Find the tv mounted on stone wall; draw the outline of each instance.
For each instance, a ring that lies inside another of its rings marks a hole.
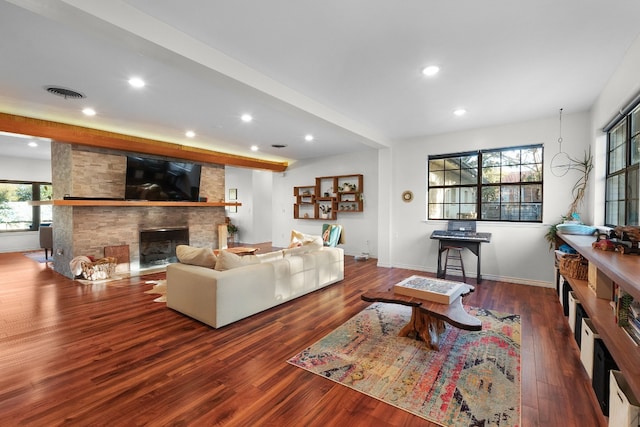
[[[125,199],[130,200],[171,201],[199,201],[201,165],[193,163],[158,159],[136,156],[127,156],[126,182]]]

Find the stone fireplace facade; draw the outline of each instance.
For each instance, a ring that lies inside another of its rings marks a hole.
[[[53,216],[56,251],[62,251],[62,255],[56,254],[54,265],[56,271],[72,278],[69,263],[75,256],[83,255],[103,258],[105,246],[129,245],[131,273],[140,270],[140,231],[146,229],[187,227],[189,231],[189,244],[195,246],[217,248],[217,225],[225,221],[225,208],[221,206],[196,206],[192,207],[176,206],[54,206]],[[74,146],[70,144],[54,142],[52,146],[52,167],[54,199],[61,199],[65,196],[123,198],[125,189],[126,152]],[[224,201],[224,165],[202,163],[200,197],[207,197],[209,201]]]

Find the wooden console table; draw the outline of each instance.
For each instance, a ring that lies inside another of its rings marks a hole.
[[[611,298],[598,298],[588,285],[588,281],[571,278],[566,278],[599,335],[625,378],[632,393],[636,398],[640,398],[640,350],[618,325],[615,320],[611,305]],[[573,248],[583,256],[623,290],[632,295],[634,299],[640,300],[640,256],[633,254],[622,254],[618,252],[604,251],[592,248],[592,244],[595,240],[595,236],[571,235],[559,233],[558,237]]]
[[[367,292],[361,295],[361,299],[368,302],[379,302],[399,304],[412,307],[412,315],[408,324],[399,332],[399,336],[413,336],[417,339],[422,339],[430,349],[439,350],[439,338],[445,329],[445,322],[460,329],[472,331],[478,331],[482,329],[481,320],[467,313],[462,304],[462,297],[476,289],[470,285],[466,285],[467,289],[462,295],[458,297],[449,305],[437,303],[395,293],[391,290],[386,292]]]

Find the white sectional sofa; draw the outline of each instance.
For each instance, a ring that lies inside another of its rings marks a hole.
[[[218,328],[278,305],[342,280],[344,276],[344,254],[341,248],[316,246],[310,245],[258,255],[251,255],[242,257],[223,251],[217,256],[214,269],[208,252],[205,257],[209,260],[203,262],[183,259],[178,263],[167,265],[167,306],[213,327]]]

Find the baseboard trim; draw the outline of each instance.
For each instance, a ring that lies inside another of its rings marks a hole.
[[[482,277],[483,281],[486,280],[505,282],[547,288],[555,288],[555,285],[551,282],[522,278],[503,276],[499,276],[483,273]],[[434,269],[425,268],[424,266],[407,264],[401,264],[389,265],[378,263],[378,267],[389,268],[399,268],[418,271],[422,271],[436,275],[436,270]],[[475,278],[475,272],[469,272],[468,277]]]

